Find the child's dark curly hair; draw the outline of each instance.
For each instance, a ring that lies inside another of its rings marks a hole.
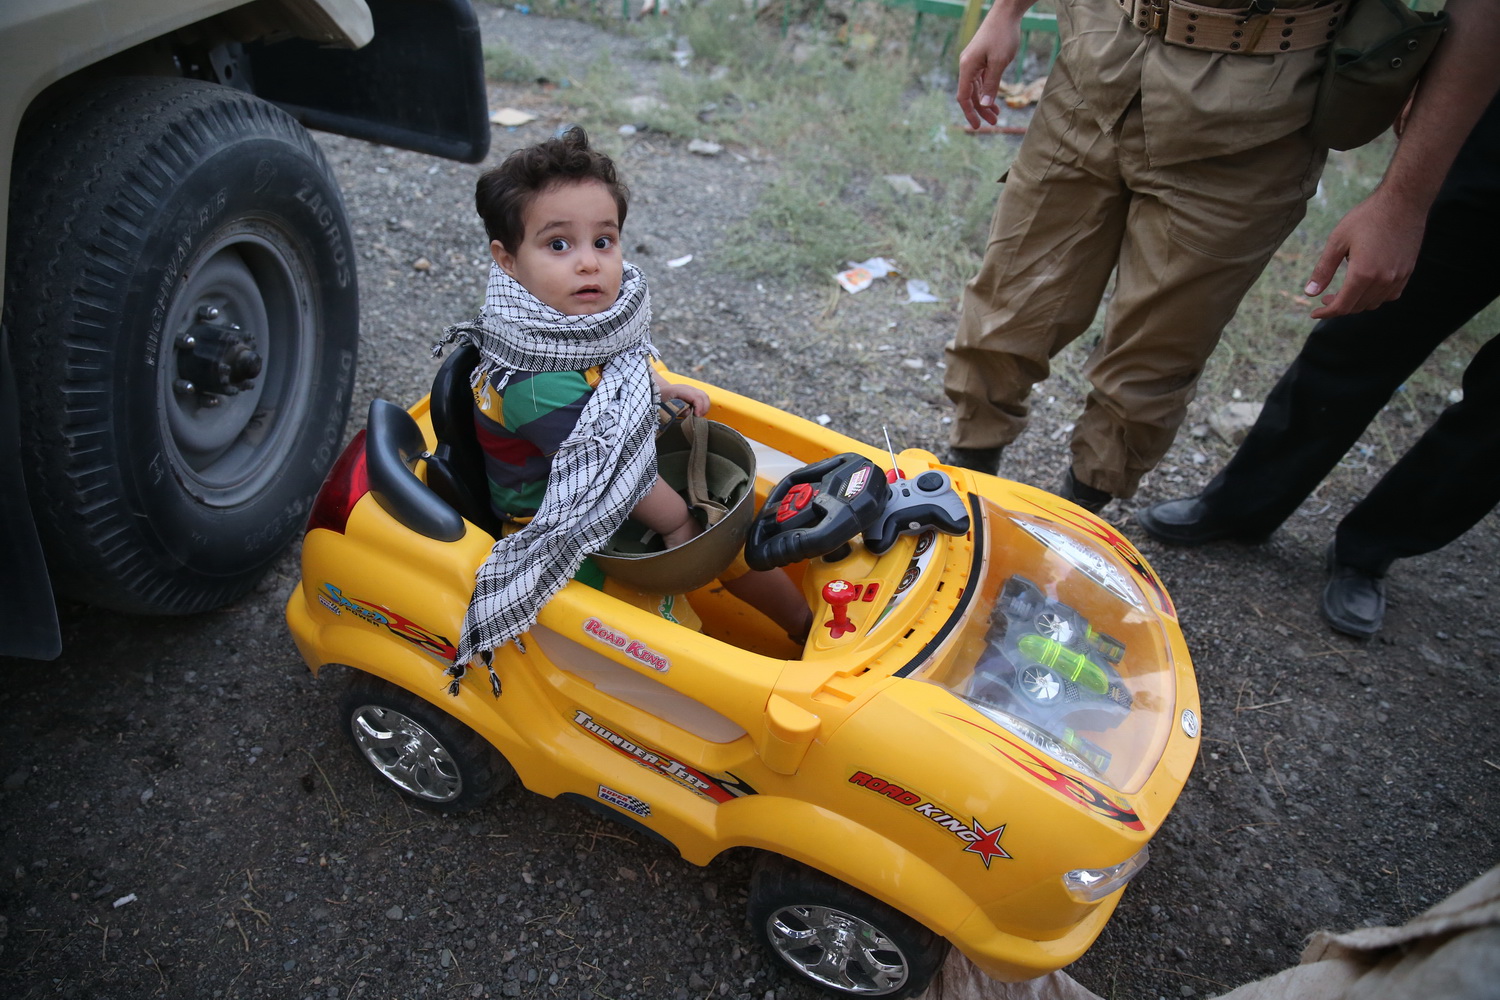
[[[618,180],[613,162],[604,154],[590,148],[585,130],[575,124],[552,139],[512,152],[500,166],[481,175],[476,184],[475,202],[489,238],[500,242],[509,253],[517,254],[525,235],[523,221],[524,211],[535,198],[557,184],[594,180],[604,184],[613,197],[618,208],[618,224],[623,227],[627,213],[629,189]]]

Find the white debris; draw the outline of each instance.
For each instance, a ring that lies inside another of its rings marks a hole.
[[[939,301],[937,296],[933,295],[928,282],[917,279],[909,279],[906,284],[908,296],[907,303],[930,303]]]
[[[925,188],[909,174],[893,174],[884,176],[884,180],[897,192],[901,194],[907,194],[918,195],[926,193]]]
[[[839,284],[851,293],[861,291],[878,279],[898,270],[895,263],[883,257],[876,257],[859,263],[849,262],[849,268],[835,276]]]
[[[490,122],[504,127],[515,128],[537,119],[536,115],[518,109],[506,107],[498,110],[491,114]]]

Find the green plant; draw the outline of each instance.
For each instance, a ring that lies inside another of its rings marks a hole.
[[[825,281],[849,259],[862,259],[884,249],[876,238],[863,228],[857,213],[837,197],[839,179],[816,157],[802,157],[787,167],[808,183],[770,185],[749,220],[730,229],[723,256],[728,269],[747,276],[771,278],[796,283]]]
[[[487,79],[504,82],[531,82],[544,75],[530,57],[503,44],[486,45],[483,50],[485,73]]]

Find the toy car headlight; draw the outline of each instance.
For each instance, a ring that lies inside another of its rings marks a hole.
[[[1091,869],[1075,869],[1062,875],[1063,887],[1070,897],[1081,903],[1091,903],[1104,898],[1120,889],[1145,866],[1149,858],[1149,847],[1143,847],[1140,851],[1122,863],[1107,868]]]

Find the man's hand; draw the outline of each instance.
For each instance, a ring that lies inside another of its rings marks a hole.
[[[1450,28],[1435,52],[1405,112],[1399,142],[1379,186],[1336,225],[1304,291],[1309,297],[1321,294],[1345,258],[1349,263],[1342,288],[1322,298],[1323,306],[1310,314],[1318,320],[1368,310],[1399,296],[1413,269],[1424,232],[1426,216],[1463,142],[1500,86],[1500,61],[1493,56],[1500,44],[1500,0],[1447,0]]]
[[[1020,46],[1020,18],[1034,0],[1020,0],[1016,3],[997,0],[960,56],[956,100],[970,127],[977,130],[984,123],[995,125],[998,119],[996,97],[1003,72],[1015,58]]]
[[[1370,310],[1400,296],[1413,270],[1425,228],[1425,210],[1379,188],[1342,218],[1333,230],[1304,291],[1313,298],[1322,293],[1346,259],[1347,267],[1341,287],[1321,298],[1322,305],[1310,314],[1318,320]]]

